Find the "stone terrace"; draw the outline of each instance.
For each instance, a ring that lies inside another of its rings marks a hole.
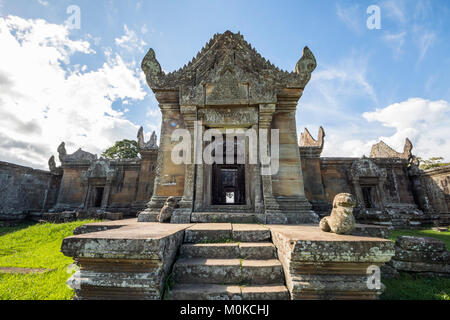
[[[389,261],[394,252],[394,243],[385,239],[352,235],[344,236],[321,232],[316,226],[308,225],[293,226],[244,224],[182,224],[137,223],[135,219],[86,225],[76,230],[77,235],[64,239],[61,252],[77,260],[81,268],[68,282],[75,290],[77,299],[242,299],[246,300],[267,299],[277,300],[286,299],[375,299],[383,289],[367,289],[367,266],[374,265],[380,266]],[[373,233],[367,229],[375,228],[375,234],[380,234],[378,227],[358,226],[358,234]],[[168,290],[168,276],[174,280],[175,286]]]

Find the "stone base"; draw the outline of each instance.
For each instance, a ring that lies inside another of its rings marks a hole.
[[[157,219],[159,212],[157,212],[150,210],[147,209],[140,213],[139,212],[138,218],[138,222],[158,222]]]
[[[99,232],[87,233],[63,239],[61,250],[66,256],[74,257],[81,269],[67,282],[75,291],[77,299],[101,299],[105,300],[124,299],[161,299],[164,292],[164,285],[184,236],[184,229],[190,225],[152,224],[139,223],[127,221],[127,225]],[[107,223],[107,226],[112,226],[118,222]],[[103,224],[96,224],[97,229]]]
[[[269,226],[272,232],[272,239],[278,250],[278,256],[284,268],[287,286],[291,294],[291,299],[375,299],[382,293],[383,289],[381,282],[376,287],[369,287],[368,282],[370,274],[367,269],[371,266],[379,267],[390,260],[394,253],[394,243],[389,240],[348,235],[340,235],[323,232],[316,226]]]
[[[272,200],[269,199],[266,204],[266,224],[311,224],[319,222],[319,216],[312,210],[312,206],[305,197],[278,197]]]

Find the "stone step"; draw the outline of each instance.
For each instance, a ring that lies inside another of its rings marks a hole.
[[[259,260],[266,259],[276,259],[277,257],[275,246],[269,242],[258,242],[256,243],[216,243],[184,244],[181,246],[180,253],[181,257],[186,258],[201,258],[218,259],[216,258],[225,259],[234,259],[238,258]]]
[[[180,259],[175,263],[173,271],[175,283],[194,284],[284,284],[284,273],[280,262],[276,259],[260,260],[226,259],[210,259],[195,258],[191,259]]]
[[[194,212],[191,216],[191,222],[194,223],[256,223],[260,222],[260,218],[264,215],[259,215],[254,213],[248,212]]]
[[[168,299],[173,300],[290,300],[290,295],[285,285],[257,285],[245,286],[227,285],[205,284],[176,284],[174,288],[168,293]]]
[[[214,243],[237,242],[263,242],[270,241],[271,237],[271,233],[269,229],[261,225],[251,224],[242,224],[220,223],[215,223],[211,224],[197,224],[185,230],[185,234],[184,243]]]

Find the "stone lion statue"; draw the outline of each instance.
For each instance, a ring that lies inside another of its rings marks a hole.
[[[320,222],[320,229],[325,232],[332,232],[338,234],[348,234],[354,230],[355,226],[355,219],[353,215],[353,209],[356,204],[355,198],[351,194],[347,193],[342,193],[335,196],[333,203],[333,208],[330,216],[324,217]]]
[[[166,201],[165,205],[164,205],[156,219],[161,223],[169,223],[173,212],[177,206],[177,201],[175,197],[169,197]]]

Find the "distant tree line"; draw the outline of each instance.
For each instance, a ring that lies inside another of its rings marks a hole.
[[[418,157],[418,159],[420,163],[419,167],[424,170],[450,165],[450,163],[442,162],[445,159],[442,157],[432,157],[427,160]]]

